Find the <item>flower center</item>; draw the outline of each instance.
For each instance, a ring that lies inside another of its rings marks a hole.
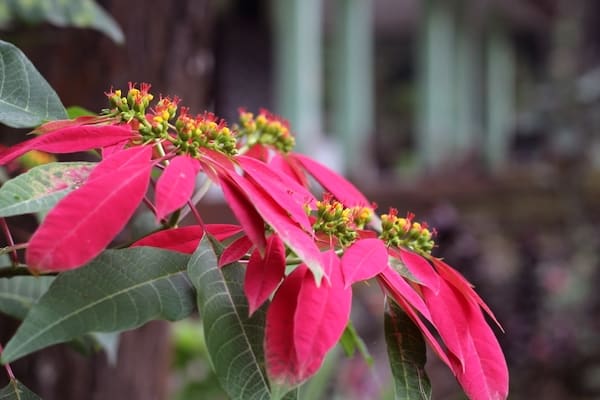
[[[406,247],[418,253],[425,254],[430,254],[435,244],[432,238],[435,233],[429,230],[426,223],[413,222],[414,214],[410,213],[404,218],[398,218],[396,209],[390,209],[389,213],[381,215],[382,230],[380,237],[388,246],[395,247]]]

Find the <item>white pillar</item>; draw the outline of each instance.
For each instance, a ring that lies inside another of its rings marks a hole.
[[[373,5],[371,0],[336,0],[334,10],[335,37],[334,42],[334,94],[333,98],[334,124],[334,132],[342,144],[344,168],[345,172],[356,176],[361,174],[367,164],[370,160],[366,151],[370,136],[374,131],[374,115],[373,42],[374,38],[373,25]]]
[[[432,169],[440,165],[445,160],[451,158],[455,131],[455,18],[455,2],[451,0],[424,0],[422,7],[422,18],[419,47],[419,99],[417,131],[417,152],[419,163],[423,169]]]
[[[297,147],[298,151],[309,153],[313,152],[319,143],[322,132],[322,21],[323,12],[321,0],[272,0],[273,20],[274,31],[273,35],[275,54],[276,96],[276,111],[289,120],[292,126],[292,131],[296,133]]]
[[[457,158],[464,157],[471,152],[477,149],[482,143],[477,138],[483,130],[483,123],[482,116],[483,108],[479,102],[481,94],[478,90],[482,77],[480,72],[482,55],[480,50],[480,46],[473,23],[468,17],[467,12],[463,12],[460,21],[457,25],[456,36],[456,96],[455,100],[456,114],[455,137],[454,150]],[[469,8],[469,2],[463,5]]]
[[[503,167],[508,157],[509,143],[514,123],[515,93],[515,63],[513,49],[506,33],[502,26],[498,22],[489,33],[486,52],[487,56],[487,126],[485,140],[485,159],[490,169],[497,170]]]

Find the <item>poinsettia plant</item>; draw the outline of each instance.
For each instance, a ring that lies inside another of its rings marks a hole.
[[[377,216],[375,206],[349,181],[310,157],[294,152],[294,139],[287,121],[263,109],[256,114],[242,109],[233,125],[208,112],[194,114],[175,97],[154,97],[148,84],[130,84],[126,91],[112,89],[106,93],[108,106],[100,115],[47,121],[32,130],[35,136],[0,153],[0,165],[7,165],[32,150],[55,154],[86,152],[98,161],[51,163],[37,166],[4,183],[0,190],[0,220],[8,246],[0,251],[10,256],[11,265],[0,269],[1,290],[16,290],[17,284],[36,289],[30,307],[19,312],[0,302],[0,312],[10,310],[24,321],[2,351],[1,360],[10,372],[10,362],[47,346],[98,332],[117,332],[137,327],[153,319],[179,320],[199,310],[212,365],[225,391],[234,399],[267,399],[296,398],[298,387],[318,371],[327,353],[344,337],[357,346],[362,345],[350,321],[353,287],[367,281],[376,282],[386,300],[385,315],[386,342],[398,399],[430,399],[431,389],[425,371],[425,342],[450,369],[470,399],[506,399],[509,373],[500,346],[485,316],[499,326],[494,315],[461,274],[433,254],[435,232],[409,214],[402,218],[395,209]],[[208,224],[203,221],[201,200],[211,186],[218,187],[238,224]],[[6,217],[30,213],[43,213],[40,224],[26,243],[14,243]],[[152,213],[157,228],[126,244],[118,236],[141,209]]]

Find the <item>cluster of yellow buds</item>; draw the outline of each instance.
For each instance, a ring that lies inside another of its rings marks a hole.
[[[405,247],[422,254],[430,254],[435,244],[432,238],[434,234],[428,228],[426,223],[413,222],[414,214],[409,213],[406,218],[398,218],[396,209],[390,209],[389,213],[381,215],[382,231],[380,237],[388,246],[397,247]]]
[[[158,102],[152,109],[152,113],[145,116],[145,119],[140,121],[141,123],[139,130],[142,135],[145,139],[149,139],[159,137],[164,138],[168,138],[169,122],[171,120],[175,117],[180,100],[177,96],[172,99],[169,97],[163,97],[161,96]]]
[[[175,123],[175,127],[177,134],[177,138],[172,141],[180,152],[189,154],[194,157],[198,156],[198,148],[208,148],[230,156],[237,154],[236,136],[227,126],[226,122],[222,119],[218,120],[214,114],[209,112],[192,117],[187,114],[188,110],[183,107]]]
[[[337,238],[338,242],[342,247],[346,247],[353,243],[358,237],[357,230],[364,229],[365,225],[372,219],[373,211],[367,207],[356,207],[348,208],[344,206],[329,194],[325,194],[323,200],[316,203],[316,218],[313,224],[313,228],[316,233],[323,233],[329,236]]]
[[[118,118],[140,133],[144,142],[156,140],[170,142],[179,154],[188,154],[194,157],[199,156],[199,148],[208,148],[230,156],[237,153],[237,144],[236,135],[227,126],[224,120],[216,118],[215,114],[207,112],[194,116],[189,115],[189,110],[185,107],[179,107],[180,98],[161,97],[151,109],[146,113],[154,97],[149,91],[151,86],[143,82],[138,89],[135,84],[130,83],[127,95],[123,96],[121,90],[111,90],[107,95],[111,108],[103,111],[105,115]]]
[[[236,127],[239,132],[239,137],[247,137],[247,145],[251,147],[257,144],[271,146],[284,153],[290,152],[295,147],[295,140],[290,131],[289,123],[281,117],[275,115],[264,109],[260,110],[256,118],[253,113],[249,112],[244,109],[239,109],[239,122]]]
[[[128,122],[137,117],[143,117],[147,108],[154,97],[149,91],[152,85],[143,82],[138,90],[135,84],[130,82],[128,92],[126,96],[123,96],[121,90],[112,90],[106,94],[108,98],[111,109],[106,111],[109,114],[120,115],[123,120]]]

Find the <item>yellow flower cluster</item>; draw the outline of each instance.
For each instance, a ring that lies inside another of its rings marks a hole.
[[[198,148],[208,148],[227,155],[233,155],[237,153],[236,141],[236,137],[232,131],[228,128],[224,120],[218,120],[214,114],[209,112],[193,117],[187,115],[187,110],[183,109],[175,123],[178,139],[173,142],[182,152],[187,153],[193,156],[197,156]]]
[[[388,246],[395,247],[405,247],[422,254],[430,254],[435,245],[432,232],[430,231],[425,223],[413,222],[414,215],[409,213],[406,218],[398,218],[396,209],[391,209],[389,213],[381,215],[382,231],[380,237]]]
[[[149,92],[150,84],[141,83],[139,90],[135,84],[130,83],[127,95],[123,96],[121,90],[112,90],[106,94],[111,108],[103,111],[106,115],[118,118],[139,132],[142,137],[143,143],[156,140],[167,141],[175,147],[175,151],[180,154],[188,154],[193,157],[198,157],[200,148],[208,148],[230,156],[237,153],[237,145],[236,136],[227,126],[224,120],[217,119],[214,114],[207,112],[194,116],[190,116],[187,108],[181,107],[177,117],[179,98],[161,97],[154,107],[147,111],[154,96]],[[175,120],[174,124],[170,121]]]
[[[371,209],[367,207],[360,207],[346,208],[339,202],[329,195],[325,195],[324,200],[316,202],[316,218],[313,227],[314,231],[318,233],[323,233],[331,237],[337,238],[341,247],[346,247],[353,243],[358,237],[358,230],[364,229],[365,225],[371,220],[373,213]]]
[[[295,139],[290,131],[288,122],[264,109],[260,110],[259,114],[255,117],[253,113],[240,108],[239,113],[239,121],[237,127],[239,136],[247,138],[248,148],[258,144],[270,146],[284,153],[290,152],[295,147]]]
[[[123,96],[121,90],[111,90],[107,95],[111,109],[122,113],[122,117],[128,117],[132,118],[135,114],[139,113],[143,115],[154,97],[149,91],[152,85],[143,82],[138,90],[135,84],[130,82],[127,96]]]

